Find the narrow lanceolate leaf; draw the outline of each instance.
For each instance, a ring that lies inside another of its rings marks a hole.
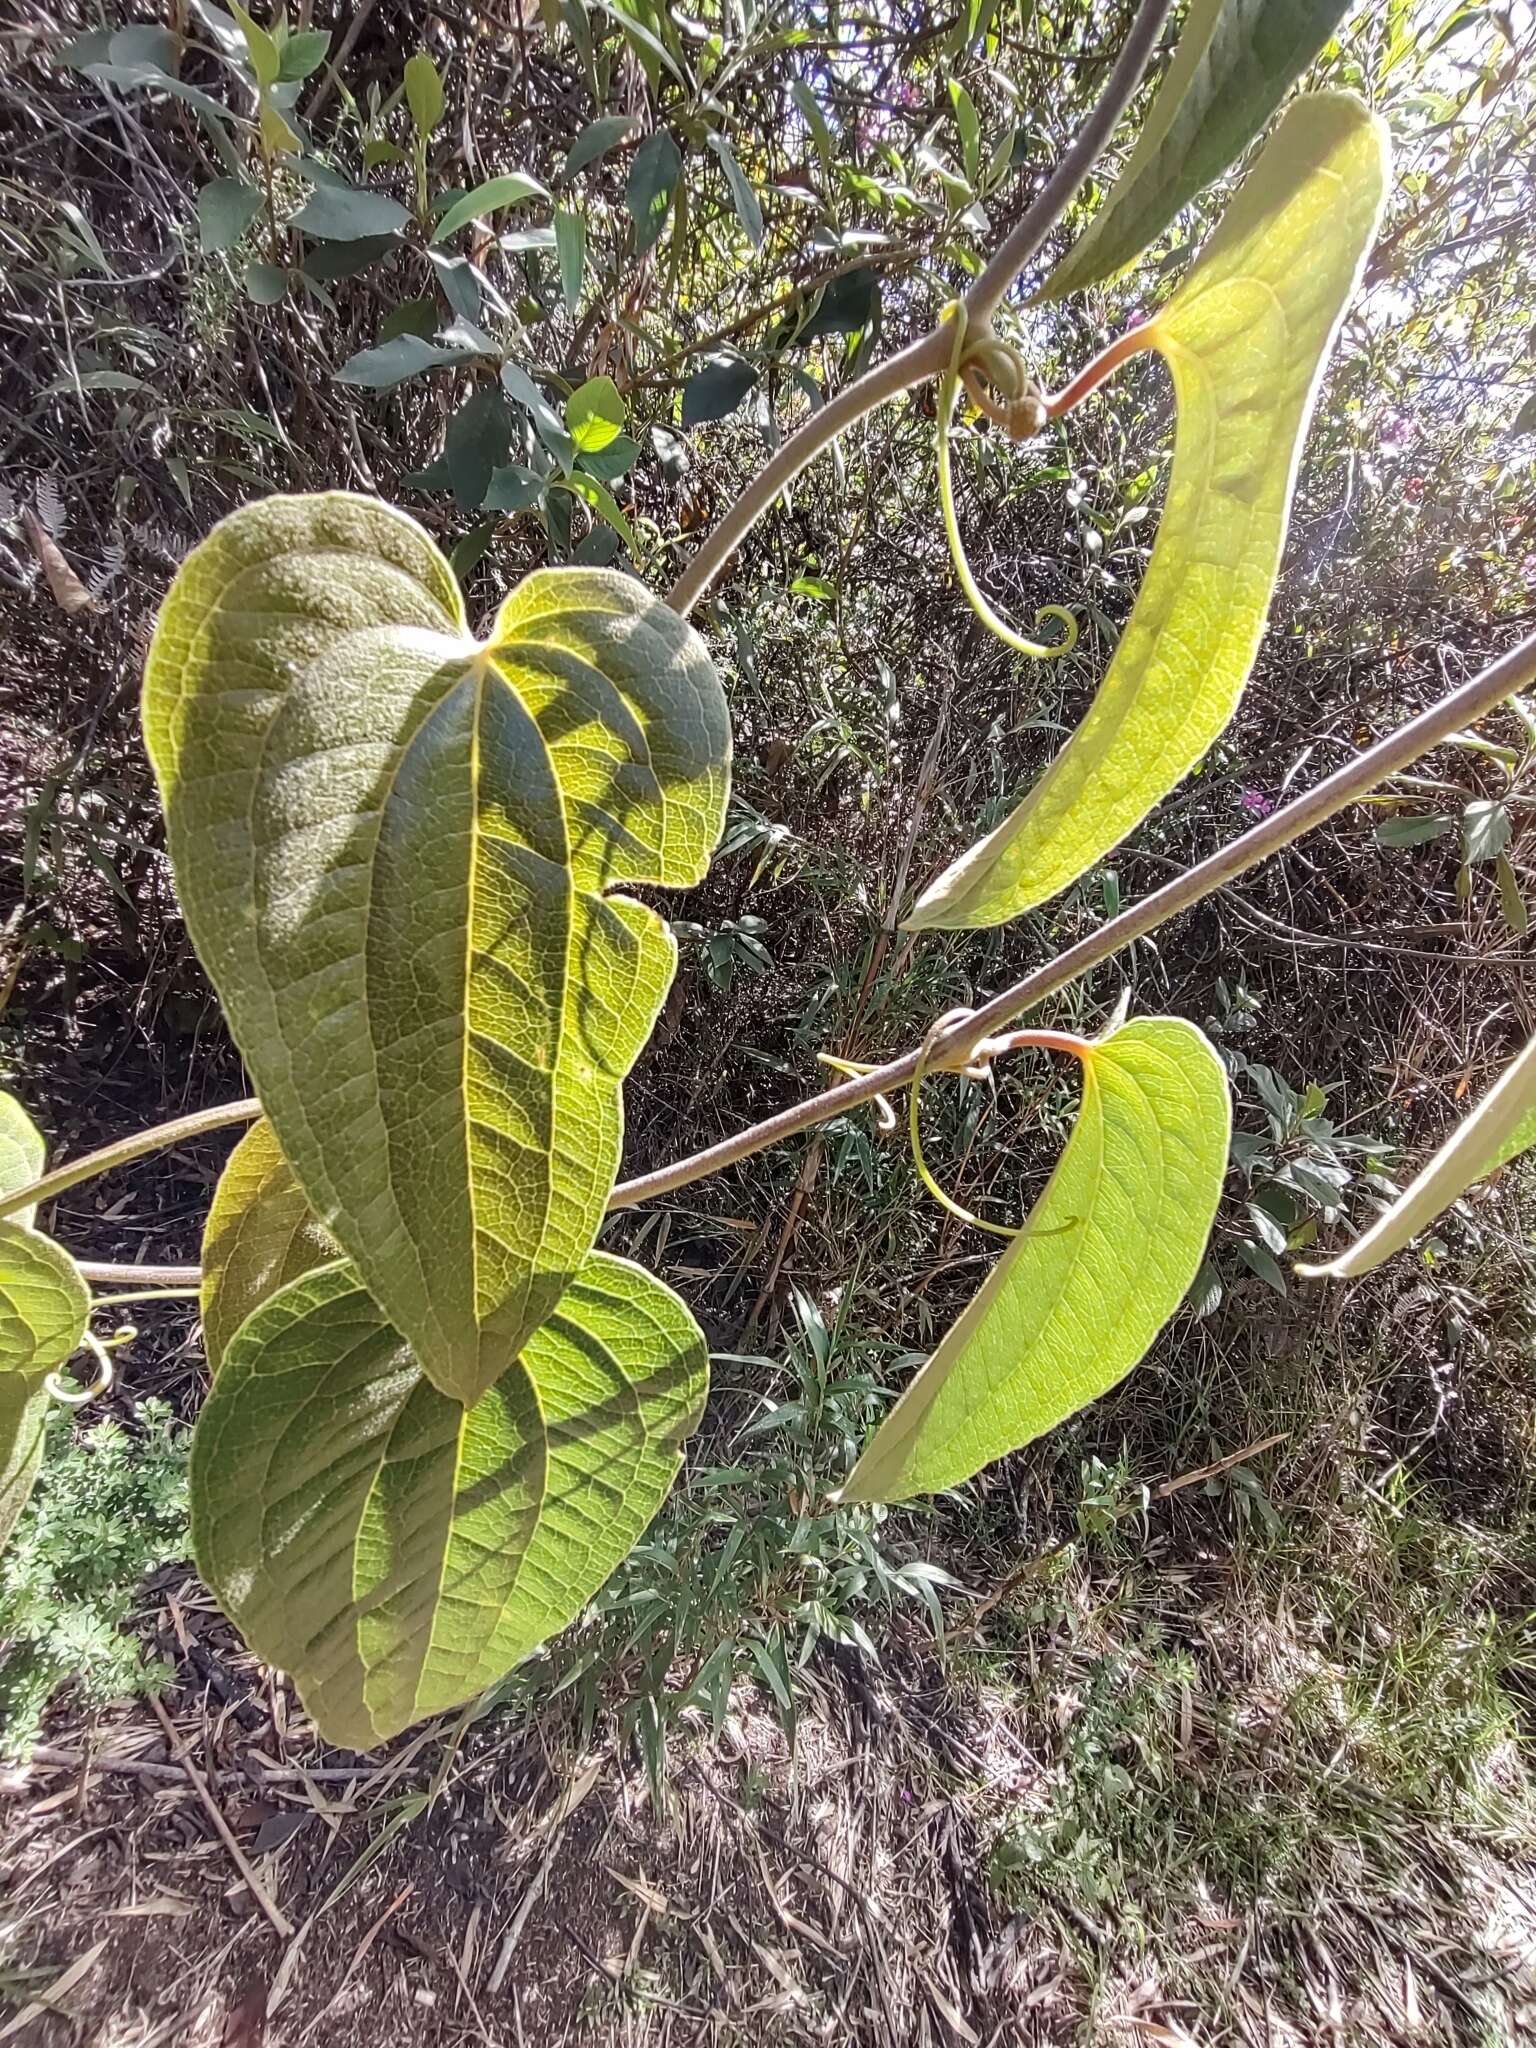
[[[1088,228],[1048,279],[1039,296],[1054,299],[1106,278],[1134,262],[1202,188],[1219,176],[1259,133],[1287,91],[1330,36],[1345,11],[1346,0],[1192,0],[1176,52],[1123,172]]]
[[[999,1457],[1044,1433],[1110,1388],[1140,1360],[1183,1298],[1201,1264],[1225,1173],[1230,1129],[1229,1092],[1223,1066],[1201,1031],[1182,1019],[1154,1018],[1126,1023],[1095,1044],[1085,1063],[1080,1117],[1046,1190],[978,1293],[912,1381],[857,1463],[843,1494],[850,1501],[895,1501],[956,1485]]]
[[[306,1197],[280,1149],[271,1126],[263,1117],[253,1124],[231,1153],[219,1180],[205,1225],[202,1249],[201,1312],[205,1351],[211,1374],[218,1374],[228,1344],[248,1315],[289,1282],[337,1259],[338,1247],[313,1217]]]
[[[620,1158],[622,1080],[648,1035],[672,975],[676,947],[656,912],[607,888],[625,882],[685,885],[701,879],[723,823],[730,737],[723,693],[701,641],[676,615],[623,574],[575,569],[540,570],[512,592],[484,643],[470,636],[452,570],[416,523],[369,499],[335,496],[263,499],[227,518],[183,565],[161,612],[146,674],[144,712],[183,908],[281,1146],[314,1210],[441,1391],[470,1402],[501,1376],[531,1330],[551,1311],[593,1240]]]
[[[1323,94],[1294,101],[1194,270],[1161,313],[1126,337],[1121,356],[1155,347],[1169,363],[1178,410],[1173,470],[1153,554],[1132,614],[1106,675],[1080,727],[1017,811],[943,873],[919,899],[910,927],[973,928],[1001,923],[1051,898],[1093,866],[1178,784],[1231,720],[1256,656],[1280,563],[1296,466],[1324,364],[1376,230],[1388,180],[1386,129],[1350,94]]]
[[[508,207],[521,204],[531,199],[545,199],[549,197],[547,189],[528,173],[512,173],[490,179],[456,200],[447,210],[434,228],[431,239],[434,244],[447,240],[466,225]]]
[[[89,1316],[90,1293],[73,1260],[59,1245],[23,1223],[0,1219],[0,1373],[45,1374],[64,1362],[80,1346]]]
[[[471,1699],[577,1614],[638,1539],[668,1492],[707,1391],[707,1348],[686,1307],[660,1282],[623,1260],[592,1252],[554,1312],[495,1383],[467,1408],[437,1392],[345,1261],[296,1281],[258,1308],[233,1339],[195,1432],[191,1474],[193,1535],[199,1569],[258,1654],[293,1674],[306,1706],[329,1741],[366,1749],[420,1718]]]
[[[1475,1183],[1511,1159],[1536,1146],[1536,1040],[1532,1041],[1393,1205],[1341,1255],[1326,1263],[1298,1266],[1297,1271],[1307,1278],[1351,1278],[1371,1270],[1408,1244]]]

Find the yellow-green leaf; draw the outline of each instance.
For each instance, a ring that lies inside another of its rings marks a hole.
[[[1230,1094],[1221,1061],[1198,1028],[1178,1018],[1156,1018],[1127,1022],[1095,1044],[1085,1060],[1081,1112],[1047,1188],[979,1291],[904,1392],[858,1461],[843,1494],[852,1501],[895,1501],[957,1485],[987,1464],[1044,1433],[1113,1386],[1141,1359],[1190,1286],[1202,1260],[1226,1169],[1230,1128]]]
[[[336,1259],[338,1248],[315,1218],[266,1118],[254,1122],[233,1150],[220,1177],[206,1221],[202,1247],[201,1312],[205,1352],[211,1373],[217,1373],[230,1340],[250,1313],[289,1282]]]
[[[12,1304],[6,1290],[11,1277],[4,1234],[13,1229],[19,1233],[24,1252],[30,1252],[35,1205],[30,1205],[0,1225],[0,1549],[5,1544],[30,1495],[41,1463],[49,1398],[45,1386],[50,1364],[18,1369],[13,1347],[25,1353],[35,1343],[23,1309]],[[0,1194],[15,1193],[40,1176],[45,1162],[45,1144],[27,1112],[13,1096],[0,1090]]]
[[[193,1537],[198,1567],[255,1652],[292,1673],[305,1704],[328,1741],[366,1749],[420,1718],[470,1700],[576,1615],[632,1547],[667,1494],[707,1392],[708,1350],[688,1310],[667,1287],[627,1261],[592,1252],[556,1310],[489,1389],[468,1409],[437,1392],[345,1261],[293,1282],[250,1315],[233,1339],[195,1431],[191,1470]]]
[[[1256,656],[1280,561],[1297,459],[1326,358],[1375,232],[1387,184],[1388,152],[1385,128],[1350,94],[1322,94],[1294,100],[1194,270],[1161,313],[1130,336],[1124,354],[1155,347],[1170,364],[1178,411],[1174,462],[1167,500],[1142,589],[1104,680],[1079,728],[1020,807],[929,886],[909,918],[910,927],[974,928],[1003,922],[1052,897],[1086,872],[1174,788],[1229,723]]]
[[[584,454],[597,453],[609,446],[624,429],[627,408],[611,376],[602,375],[587,380],[572,393],[565,406],[566,423],[577,448]]]
[[[1391,1207],[1343,1253],[1327,1263],[1299,1265],[1296,1271],[1308,1278],[1352,1278],[1376,1267],[1420,1234],[1471,1186],[1517,1155],[1536,1147],[1536,1042],[1534,1038]]]
[[[0,1221],[0,1373],[45,1374],[64,1362],[81,1344],[89,1315],[90,1293],[73,1260],[55,1242],[28,1226],[7,1218]]]
[[[416,133],[424,141],[434,132],[443,117],[445,101],[442,77],[432,57],[426,51],[417,51],[408,59],[404,68],[404,83],[408,107]]]
[[[1191,0],[1173,59],[1122,173],[1083,235],[1049,277],[1038,296],[1052,300],[1106,278],[1130,264],[1168,226],[1178,212],[1242,153],[1337,25],[1345,10],[1345,0]]]
[[[46,1157],[44,1140],[30,1116],[17,1099],[0,1090],[0,1196],[20,1191],[42,1175]],[[28,1225],[34,1223],[36,1204],[11,1212],[11,1220]]]
[[[45,1374],[0,1373],[0,1551],[4,1547],[31,1494],[42,1461],[49,1396],[44,1385]]]
[[[285,1154],[316,1213],[441,1391],[470,1402],[492,1384],[558,1299],[591,1245],[618,1167],[622,1080],[648,1035],[673,973],[676,945],[656,912],[607,888],[621,882],[689,885],[702,877],[723,822],[730,745],[725,699],[702,642],[672,611],[623,574],[574,569],[536,571],[510,595],[483,643],[467,631],[457,579],[422,528],[374,500],[336,495],[261,500],[232,515],[184,562],[160,615],[146,674],[144,716],[184,912]]]
[[[244,37],[249,61],[259,87],[264,91],[278,82],[281,70],[281,55],[277,42],[266,29],[257,24],[237,0],[231,0],[231,9]]]

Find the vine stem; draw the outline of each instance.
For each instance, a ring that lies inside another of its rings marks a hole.
[[[919,1072],[953,1070],[1031,1042],[1075,1051],[1065,1035],[1037,1032],[998,1037],[1017,1017],[1127,946],[1198,903],[1365,796],[1371,789],[1536,681],[1536,632],[1466,682],[1329,776],[1308,792],[1026,975],[973,1012],[893,1061],[874,1066],[710,1147],[613,1187],[608,1211],[624,1210],[684,1187],[912,1082]],[[44,1199],[95,1174],[178,1140],[259,1115],[259,1101],[247,1099],[159,1126],[75,1162],[0,1200],[0,1213]],[[80,1271],[89,1282],[195,1286],[200,1268],[117,1265],[81,1262]]]
[[[961,1021],[933,1036],[928,1048],[918,1047],[691,1156],[615,1186],[609,1209],[629,1208],[729,1167],[814,1125],[836,1117],[877,1096],[911,1084],[918,1071],[962,1067],[989,1050],[988,1041],[1020,1015],[1139,938],[1145,936],[1360,799],[1375,786],[1536,680],[1535,632],[1420,715],[1381,740],[1301,796],[1007,988]]]
[[[261,1104],[255,1097],[207,1109],[145,1129],[48,1172],[26,1186],[0,1194],[0,1218],[31,1205],[45,1202],[75,1186],[161,1148],[240,1122],[249,1122],[261,1114]],[[87,1277],[111,1277],[121,1270],[98,1267],[87,1270]],[[151,1269],[134,1267],[128,1270],[132,1277],[147,1277]]]
[[[944,322],[837,393],[782,443],[702,544],[668,591],[665,602],[684,617],[702,598],[754,525],[815,456],[880,404],[928,378],[942,374],[948,364],[952,334]],[[968,332],[979,335],[1025,265],[1036,254],[1101,153],[1139,85],[1171,7],[1171,0],[1144,0],[1099,99],[1051,175],[962,300]]]

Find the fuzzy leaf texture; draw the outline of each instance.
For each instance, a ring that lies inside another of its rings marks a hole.
[[[510,594],[483,644],[468,633],[456,578],[421,527],[376,501],[339,495],[261,500],[229,516],[183,564],[160,615],[147,666],[143,712],[184,913],[281,1146],[314,1212],[441,1392],[470,1403],[501,1379],[582,1264],[617,1172],[622,1132],[621,1082],[649,1033],[674,971],[675,942],[656,912],[607,888],[622,881],[683,886],[701,879],[724,821],[730,734],[723,692],[701,641],[674,613],[623,574],[575,569],[537,571]]]
[[[365,1750],[421,1718],[471,1699],[577,1614],[636,1542],[668,1492],[707,1393],[708,1351],[689,1311],[664,1284],[624,1260],[594,1251],[508,1371],[467,1408],[437,1392],[345,1261],[293,1281],[259,1307],[234,1336],[195,1429],[191,1468],[193,1542],[198,1568],[259,1657],[292,1672],[305,1705],[327,1740]]]
[[[1142,588],[1104,680],[1079,728],[1019,808],[929,885],[907,920],[909,928],[978,928],[1004,922],[1055,896],[1095,864],[1175,788],[1232,719],[1256,656],[1278,572],[1300,450],[1328,354],[1376,231],[1389,177],[1387,131],[1353,95],[1330,93],[1294,100],[1191,274],[1160,313],[1126,338],[1125,355],[1155,347],[1170,365],[1177,407],[1174,460],[1167,498]]]
[[[1332,34],[1345,10],[1345,0],[1191,0],[1174,57],[1123,171],[1086,230],[1047,280],[1038,297],[1053,300],[1108,278],[1128,266],[1165,230],[1178,212],[1234,162],[1264,126],[1287,91]]]
[[[1406,1246],[1475,1183],[1511,1159],[1536,1146],[1536,1043],[1533,1039],[1391,1207],[1343,1253],[1329,1262],[1297,1266],[1303,1277],[1347,1279],[1369,1271]]]
[[[1112,1387],[1141,1359],[1189,1289],[1203,1257],[1227,1165],[1231,1103],[1225,1071],[1205,1036],[1185,1020],[1162,1017],[1130,1021],[1096,1042],[1085,1061],[1080,1116],[1046,1189],[979,1291],[916,1375],[860,1457],[843,1492],[845,1500],[893,1502],[955,1486],[998,1458],[1043,1434]]]

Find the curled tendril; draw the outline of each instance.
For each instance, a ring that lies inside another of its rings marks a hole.
[[[909,1137],[915,1168],[924,1187],[946,1211],[968,1225],[1007,1239],[1017,1238],[1027,1226],[1013,1227],[993,1223],[972,1213],[947,1193],[933,1175],[925,1159],[920,1134],[919,1103],[920,1090],[938,1043],[950,1029],[975,1014],[963,1006],[938,1018],[926,1033],[915,1067],[909,1093],[908,1112]],[[1000,1054],[1031,1044],[1073,1056],[1085,1069],[1094,1051],[1090,1043],[1062,1031],[1025,1029],[997,1039],[985,1039],[971,1049],[959,1072],[969,1079],[990,1079],[992,1060]],[[1077,1228],[1082,1219],[1075,1215],[1038,1235],[1057,1236]]]
[[[847,1078],[856,1078],[874,1071],[872,1063],[846,1059],[820,1050],[815,1056],[818,1062]],[[897,1115],[888,1097],[882,1093],[872,1097],[872,1105],[876,1113],[877,1127],[883,1136],[896,1130],[898,1122]]]
[[[115,1365],[105,1344],[87,1329],[82,1340],[82,1348],[91,1351],[97,1362],[97,1374],[92,1384],[83,1387],[66,1383],[58,1372],[50,1373],[44,1381],[45,1390],[54,1399],[69,1407],[79,1407],[109,1391],[115,1381]],[[130,1330],[115,1333],[113,1344],[124,1341],[135,1333]]]
[[[961,1009],[947,1013],[936,1020],[925,1036],[910,1086],[908,1102],[908,1129],[914,1164],[923,1186],[944,1209],[963,1222],[992,1234],[1011,1239],[1019,1233],[1015,1228],[993,1223],[975,1215],[946,1192],[929,1169],[923,1150],[920,1132],[919,1103],[921,1088],[937,1041],[944,1032],[971,1014],[969,1010]],[[974,1062],[963,1070],[972,1076],[987,1070]]]
[[[1045,416],[1045,401],[1029,379],[1017,351],[991,333],[968,345],[964,308],[956,301],[944,315],[954,323],[955,337],[949,364],[941,380],[937,408],[937,455],[941,504],[952,560],[963,591],[980,620],[1011,649],[1032,658],[1052,658],[1068,653],[1076,643],[1079,625],[1071,612],[1058,605],[1043,606],[1036,614],[1037,623],[1051,617],[1063,622],[1063,637],[1055,643],[1031,642],[1015,632],[988,603],[976,584],[965,553],[955,509],[950,454],[950,429],[958,383],[962,382],[981,410],[1016,437],[1037,431]]]

